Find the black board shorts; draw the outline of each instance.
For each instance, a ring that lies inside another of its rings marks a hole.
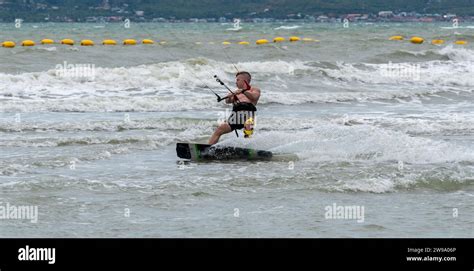
[[[255,106],[251,103],[238,103],[233,106],[232,113],[228,119],[227,122],[230,126],[232,131],[235,130],[239,130],[244,128],[245,121],[250,118],[255,118],[255,113],[257,110]]]

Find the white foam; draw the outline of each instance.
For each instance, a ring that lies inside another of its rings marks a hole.
[[[169,62],[125,68],[95,68],[95,77],[59,77],[54,69],[45,72],[16,74],[18,75],[0,73],[0,96],[3,100],[0,112],[64,111],[179,111],[196,109],[219,108],[207,86],[224,95],[227,91],[215,82],[213,75],[216,74],[233,88],[235,68],[232,64],[201,58],[183,61]],[[381,64],[363,64],[337,63],[330,68],[317,62],[289,61],[240,62],[236,65],[242,70],[250,70],[254,74],[255,82],[262,90],[261,104],[275,103],[290,104],[317,103],[347,101],[361,101],[413,97],[424,95],[431,95],[441,92],[471,92],[474,85],[474,77],[465,74],[472,74],[474,69],[471,50],[447,47],[440,50],[441,53],[449,55],[452,61],[435,61],[407,64],[419,66],[419,73],[416,78],[383,75],[388,66]]]
[[[443,61],[432,61],[420,63],[400,63],[384,64],[362,64],[338,63],[339,69],[323,69],[328,75],[336,79],[348,82],[371,84],[383,84],[392,85],[401,83],[409,85],[430,86],[435,85],[440,87],[447,86],[456,86],[460,85],[469,87],[474,86],[474,77],[464,76],[474,72],[474,63],[467,61],[463,62]],[[395,68],[399,69],[402,75],[386,73],[386,71]],[[411,73],[403,74],[406,70]],[[420,94],[418,91],[412,94]],[[378,89],[373,89],[373,91],[378,91]],[[407,91],[413,91],[411,88]]]
[[[439,140],[422,137],[413,137],[406,133],[392,129],[363,124],[348,126],[337,120],[307,119],[289,119],[285,121],[275,122],[270,119],[258,119],[256,135],[251,140],[229,136],[219,144],[265,149],[280,152],[296,153],[301,158],[312,162],[331,161],[372,161],[376,162],[399,161],[416,164],[447,163],[465,161],[474,162],[474,149]],[[272,131],[265,131],[272,127]]]
[[[57,51],[57,47],[39,47],[35,49],[37,50],[44,51],[53,52]]]
[[[449,30],[458,29],[474,29],[474,26],[452,26],[450,27],[441,27],[439,28]]]
[[[243,29],[242,28],[242,27],[239,26],[239,27],[228,28],[225,30],[229,31],[233,31],[237,32]]]
[[[291,25],[293,26],[281,26],[274,29],[276,30],[291,30],[300,28],[302,26],[295,25]]]
[[[448,56],[451,60],[456,61],[461,61],[459,62],[468,61],[473,62],[474,60],[474,51],[470,49],[467,48],[455,47],[452,45],[450,45],[443,48],[442,48],[438,51],[440,54]]]

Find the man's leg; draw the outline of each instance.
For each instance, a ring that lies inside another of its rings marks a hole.
[[[221,135],[226,134],[231,132],[232,130],[230,126],[227,122],[223,122],[225,123],[220,124],[213,134],[209,140],[208,144],[212,145],[217,143],[218,142]]]

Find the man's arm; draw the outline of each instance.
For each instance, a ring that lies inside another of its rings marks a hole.
[[[260,89],[258,88],[252,88],[249,90],[243,91],[243,94],[248,98],[253,101],[257,101],[259,99],[260,95]]]
[[[233,103],[235,100],[235,95],[229,95],[225,100],[226,104]]]

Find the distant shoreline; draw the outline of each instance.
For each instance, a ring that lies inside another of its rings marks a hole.
[[[158,21],[154,20],[136,20],[129,18],[123,20],[113,21],[96,20],[98,21],[56,21],[52,20],[48,21],[40,20],[24,20],[21,22],[25,24],[32,23],[77,23],[88,24],[86,23],[94,24],[98,23],[117,24],[123,23],[127,19],[135,23],[171,23],[202,24],[231,24],[234,22],[231,20],[227,20],[223,22],[211,21],[195,21],[190,19]],[[248,20],[244,20],[242,19],[241,23],[290,23],[313,24],[325,24],[344,23],[344,19],[338,19],[331,21],[325,21],[323,22],[319,21],[297,20],[276,19],[268,18],[262,18],[264,19]],[[408,20],[404,21],[388,20],[368,20],[366,21],[348,21],[353,24],[374,23],[421,23],[425,24],[440,23],[447,23],[452,24],[452,21],[441,20],[433,21],[412,21]],[[458,18],[460,23],[469,23],[474,22],[474,18]],[[15,22],[4,21],[0,21],[0,24],[14,24]]]

